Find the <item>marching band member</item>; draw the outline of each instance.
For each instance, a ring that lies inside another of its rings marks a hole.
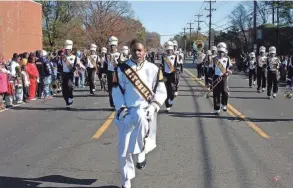
[[[255,57],[255,53],[253,52],[252,51],[249,55],[249,60],[246,65],[248,67],[249,71],[249,87],[252,88],[252,77],[253,79],[253,85],[255,85],[256,75],[256,67],[257,63]]]
[[[209,50],[207,50],[206,54],[207,52],[207,54],[204,61],[204,68],[205,82],[205,86],[209,88],[211,83],[211,81],[210,81],[211,79],[208,79],[211,77],[209,71],[209,67],[213,65],[212,56],[212,52]]]
[[[218,85],[214,87],[213,91],[213,95],[214,109],[216,114],[220,114],[220,102],[222,106],[223,111],[227,111],[228,95],[227,79],[230,74],[232,74],[231,70],[230,69],[230,60],[228,56],[226,55],[227,53],[227,47],[225,43],[221,42],[217,45],[217,48],[218,56],[213,59],[213,68],[214,72],[213,81],[214,84],[218,84],[216,82],[217,78],[219,81]],[[221,102],[220,101],[221,98]]]
[[[58,63],[58,68],[60,73],[62,73],[62,91],[63,97],[66,103],[67,108],[71,108],[70,107],[73,103],[73,75],[75,70],[75,66],[76,64],[80,64],[80,59],[74,55],[72,53],[73,42],[70,40],[66,40],[64,46],[65,50],[65,54],[63,53],[62,52],[61,57]]]
[[[165,47],[166,53],[163,57],[162,60],[162,64],[163,68],[164,76],[166,79],[165,83],[167,91],[167,98],[165,102],[166,108],[169,112],[174,102],[175,97],[175,93],[178,89],[177,90],[178,85],[176,85],[176,73],[178,64],[177,61],[177,56],[173,54],[174,49],[173,42],[171,41],[169,41],[165,43]]]
[[[119,57],[119,63],[121,63],[127,61],[129,58],[129,50],[128,46],[123,46],[122,48],[122,52]]]
[[[173,52],[176,57],[177,63],[177,65],[175,73],[175,89],[174,96],[177,97],[178,95],[178,91],[179,81],[180,77],[179,79],[180,70],[179,63],[181,63],[183,60],[181,54],[180,56],[180,51],[178,49],[178,44],[176,40],[171,41],[173,42],[174,52]]]
[[[180,72],[183,73],[183,69],[184,57],[184,53],[183,53],[181,48],[179,48],[179,59],[178,63],[180,67]]]
[[[97,69],[98,56],[96,52],[97,46],[95,44],[91,44],[90,46],[90,50],[89,55],[85,56],[85,58],[84,59],[88,75],[88,81],[90,90],[90,94],[94,95],[95,89],[95,77]]]
[[[133,155],[137,155],[137,162],[136,167],[139,169],[143,169],[146,164],[146,154],[156,147],[156,130],[157,122],[156,117],[159,110],[167,97],[166,90],[163,80],[163,74],[159,67],[152,63],[145,60],[146,49],[142,41],[137,40],[133,40],[130,45],[132,57],[126,62],[119,65],[113,80],[113,93],[112,93],[116,111],[115,119],[115,123],[118,129],[119,137],[118,150],[118,154],[120,165],[122,184],[122,188],[131,188],[131,181],[135,176],[135,170],[133,158]]]
[[[212,46],[211,51],[212,55],[211,56],[211,61],[209,63],[209,68],[208,70],[210,71],[208,73],[209,77],[210,88],[209,86],[210,90],[212,87],[212,83],[214,72],[213,65],[214,67],[213,60],[216,56],[217,58],[217,48],[216,46]]]
[[[273,97],[275,98],[278,91],[278,72],[280,64],[281,63],[279,58],[277,57],[276,56],[276,48],[273,46],[272,45],[269,49],[269,56],[267,59],[267,71],[268,69],[267,75],[267,79],[268,85],[267,94],[268,98],[271,98],[271,92],[273,86]]]
[[[100,81],[101,89],[102,90],[106,88],[103,88],[102,79],[102,75],[103,73],[107,74],[107,70],[106,67],[107,69],[106,58],[107,48],[103,47],[102,46],[101,52],[98,57],[98,77]]]
[[[203,49],[202,51],[198,51],[197,62],[197,68],[198,74],[198,78],[202,80],[204,79],[204,73],[203,68],[204,60],[206,56],[207,55],[203,53]]]
[[[291,56],[288,61],[287,69],[288,71],[287,80],[286,78],[287,86],[287,90],[292,90],[293,72],[293,56]]]
[[[261,92],[260,88],[262,87],[262,92],[264,92],[266,87],[266,72],[267,62],[267,58],[265,54],[266,50],[267,49],[263,46],[261,46],[259,50],[260,51],[260,55],[257,61],[257,92]]]
[[[113,99],[112,96],[112,92],[113,78],[114,72],[117,67],[119,63],[118,64],[118,59],[120,55],[121,54],[117,51],[118,39],[118,38],[114,36],[111,36],[108,41],[108,43],[110,47],[110,51],[107,55],[106,57],[107,59],[107,67],[108,65],[107,78],[108,84],[109,98],[110,106],[113,107],[114,107]]]

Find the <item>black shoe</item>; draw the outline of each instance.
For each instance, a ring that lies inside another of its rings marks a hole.
[[[137,162],[136,166],[137,169],[141,169],[145,168],[146,164],[146,160],[142,161],[144,162],[138,163]]]

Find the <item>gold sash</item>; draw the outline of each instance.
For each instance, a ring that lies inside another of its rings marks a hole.
[[[95,69],[96,67],[96,62],[92,56],[88,56],[89,59],[91,63],[94,67]],[[98,58],[98,57],[97,56],[97,58]]]
[[[135,88],[146,101],[150,102],[150,101],[152,97],[152,90],[149,89],[134,70],[128,65],[129,64],[124,63],[120,65],[120,67],[121,71],[125,74],[128,79],[133,85]]]
[[[110,54],[110,62],[116,69],[117,65],[114,61],[117,61],[114,54]],[[119,57],[118,56],[118,58],[119,58]]]
[[[216,63],[215,63],[223,74],[226,72],[226,68],[224,68],[222,64],[221,64],[219,60],[217,60]]]
[[[167,56],[163,57],[165,63],[166,62],[168,66],[172,73],[173,71],[174,73],[174,67],[167,57],[165,57]]]

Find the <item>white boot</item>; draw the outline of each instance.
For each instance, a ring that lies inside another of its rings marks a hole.
[[[215,113],[218,114],[220,113],[220,110],[215,110]]]
[[[224,110],[226,113],[227,109],[226,105],[222,105],[223,112]]]

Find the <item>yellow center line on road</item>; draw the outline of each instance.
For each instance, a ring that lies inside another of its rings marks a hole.
[[[99,139],[102,135],[109,127],[111,124],[114,118],[115,112],[112,112],[111,114],[104,123],[97,131],[93,136],[92,139]]]
[[[241,113],[234,107],[230,104],[228,104],[227,107],[227,112],[230,116],[234,117],[238,117],[245,121],[249,126],[249,127],[253,129],[257,134],[266,139],[268,139],[270,138],[268,134],[267,134],[258,126],[249,119],[250,118],[245,117],[245,115]],[[202,81],[195,77],[195,75],[188,70],[186,69],[184,69],[190,76],[202,86],[205,87],[205,85]],[[208,92],[208,89],[207,90]]]

